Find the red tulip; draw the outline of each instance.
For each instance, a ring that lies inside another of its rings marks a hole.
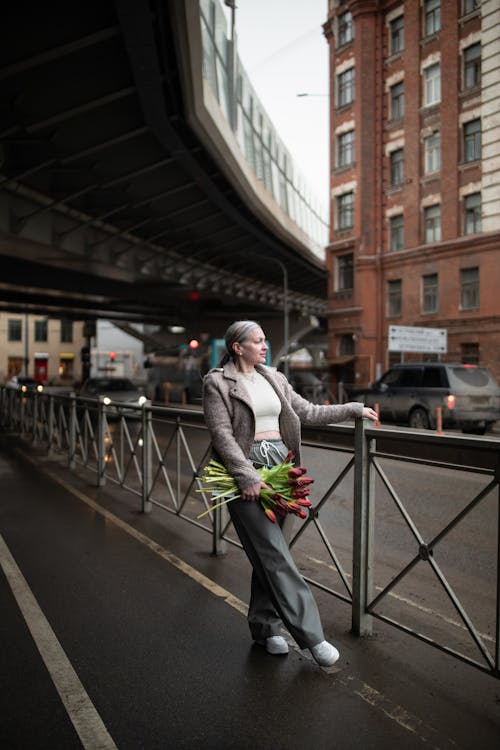
[[[289,481],[289,484],[293,487],[303,487],[313,483],[314,481],[315,480],[309,477],[298,477],[300,478],[293,479]]]
[[[299,505],[303,507],[312,507],[312,503],[309,500],[305,499],[299,499],[300,500],[297,500],[298,505]]]
[[[266,508],[265,511],[265,513],[268,518],[271,522],[276,523],[277,521],[276,515],[275,515],[274,511],[268,508]]]
[[[296,479],[300,477],[307,472],[307,469],[303,467],[294,467],[288,471],[288,477],[291,479]]]
[[[307,518],[307,512],[301,509],[297,513],[298,516],[303,519]]]
[[[288,463],[293,462],[294,458],[295,458],[295,454],[290,450],[284,460],[284,463]]]
[[[300,507],[298,503],[294,501],[292,501],[288,503],[288,507],[289,511],[296,512],[300,511]]]
[[[291,494],[294,499],[307,497],[310,493],[310,490],[307,488],[294,488]]]

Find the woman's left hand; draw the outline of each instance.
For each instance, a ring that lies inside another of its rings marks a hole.
[[[362,417],[365,418],[369,419],[373,421],[377,421],[378,420],[378,416],[376,411],[369,407],[363,407]]]

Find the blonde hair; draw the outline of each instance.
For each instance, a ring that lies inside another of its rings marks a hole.
[[[235,353],[233,347],[234,343],[241,343],[247,339],[250,332],[253,329],[260,326],[259,322],[248,320],[234,321],[226,331],[224,338],[225,338],[226,350],[219,364],[219,368],[223,366],[229,361],[235,359]]]

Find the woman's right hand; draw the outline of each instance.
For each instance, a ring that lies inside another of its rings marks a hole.
[[[271,489],[263,482],[257,482],[257,483],[241,491],[241,499],[248,501],[254,501],[258,500],[260,494],[261,488],[267,489]]]

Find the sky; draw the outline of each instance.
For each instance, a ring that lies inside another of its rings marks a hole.
[[[237,0],[236,23],[239,56],[266,110],[298,168],[312,192],[327,209],[328,204],[329,184],[329,153],[328,46],[321,27],[327,18],[327,0]],[[296,97],[300,93],[309,93],[317,96]],[[228,19],[230,9],[225,8]]]

